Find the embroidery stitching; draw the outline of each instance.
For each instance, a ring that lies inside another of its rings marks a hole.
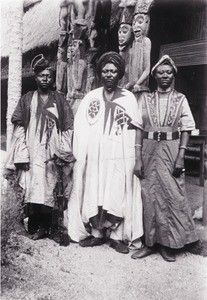
[[[172,126],[174,122],[174,120],[176,116],[177,107],[180,101],[180,99],[177,94],[174,93],[171,98],[171,102],[170,105],[168,118],[166,124],[168,126]]]
[[[130,119],[130,117],[126,114],[125,110],[120,107],[117,106],[116,108],[114,120],[115,120],[117,124],[116,129],[117,127],[116,134],[116,135],[120,135],[121,134],[121,130],[124,126],[125,125],[129,123]]]
[[[150,95],[148,98],[148,103],[149,111],[148,113],[150,114],[151,118],[153,124],[152,125],[153,127],[157,127],[158,125],[158,119],[157,115],[156,111],[157,113],[157,109],[156,100],[155,93],[153,93],[151,97]]]
[[[98,100],[94,100],[90,102],[88,109],[88,114],[92,119],[95,118],[95,115],[96,117],[100,109],[100,101]]]
[[[46,117],[46,146],[45,146],[47,150],[49,142],[52,134],[52,131],[55,125],[55,121],[47,116]]]

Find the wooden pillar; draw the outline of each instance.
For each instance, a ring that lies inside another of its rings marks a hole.
[[[201,135],[205,135],[206,137],[206,144],[207,142],[207,93],[205,96],[205,99],[203,99],[203,103],[201,104],[199,117],[200,121],[200,133]]]
[[[205,151],[205,155],[204,172],[204,184],[203,201],[203,226],[207,228],[207,146],[206,144]]]
[[[10,41],[9,45],[10,49],[9,58],[8,84],[8,93],[7,116],[7,149],[8,149],[10,142],[13,128],[11,122],[11,117],[17,104],[17,103],[21,96],[22,80],[22,55],[23,33],[23,0],[13,1],[9,0],[8,3],[10,6],[8,18],[8,21],[10,25]]]

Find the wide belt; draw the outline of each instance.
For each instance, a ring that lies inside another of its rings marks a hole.
[[[143,138],[145,139],[149,139],[158,141],[165,140],[174,140],[179,139],[180,135],[178,131],[174,132],[162,132],[158,131],[154,132],[146,132],[146,130],[143,134]]]

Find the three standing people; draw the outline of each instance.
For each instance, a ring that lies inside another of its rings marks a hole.
[[[109,240],[112,248],[121,253],[128,253],[130,247],[140,249],[131,256],[135,259],[144,257],[152,253],[156,244],[160,245],[160,253],[166,261],[175,261],[173,250],[198,240],[185,192],[184,177],[184,155],[190,131],[194,129],[195,125],[187,100],[184,95],[175,91],[172,87],[177,68],[169,56],[163,56],[151,71],[157,82],[159,88],[153,93],[143,93],[140,106],[131,92],[118,87],[118,83],[124,74],[125,65],[121,56],[114,52],[106,52],[98,61],[97,72],[103,86],[88,93],[81,102],[74,121],[73,153],[76,159],[73,172],[73,186],[68,205],[68,231],[70,238],[84,247],[98,246]],[[9,159],[6,167],[10,169],[21,169],[20,185],[24,188],[29,217],[29,231],[34,234],[34,239],[42,238],[50,227],[54,202],[53,194],[57,179],[57,164],[66,165],[66,173],[73,159],[71,142],[73,125],[73,117],[69,105],[60,94],[51,90],[52,80],[52,70],[42,55],[34,59],[33,64],[38,90],[34,92],[28,92],[19,102],[11,120],[15,126]],[[140,238],[143,234],[142,218],[144,221],[145,246],[141,248]],[[141,187],[139,178],[142,179],[142,194],[144,210],[144,217],[142,215]],[[55,164],[53,160],[54,156],[58,157]],[[70,179],[65,175],[66,182]]]

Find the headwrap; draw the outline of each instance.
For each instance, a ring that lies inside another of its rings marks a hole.
[[[173,69],[175,74],[177,73],[177,68],[175,64],[171,58],[167,55],[164,55],[156,64],[152,69],[151,72],[151,74],[154,78],[154,74],[157,67],[161,65],[166,64],[166,63],[172,66]]]
[[[97,63],[97,73],[100,79],[101,75],[101,73],[103,68],[107,63],[111,63],[115,65],[117,67],[119,75],[119,79],[121,79],[123,77],[125,70],[125,63],[124,59],[120,56],[121,55],[115,52],[111,51],[109,52],[107,52],[101,56]]]
[[[46,69],[51,70],[51,68],[49,62],[50,61],[47,61],[43,55],[44,54],[40,54],[36,56],[35,56],[32,61],[31,63],[31,67],[35,74],[36,72],[36,74]]]

